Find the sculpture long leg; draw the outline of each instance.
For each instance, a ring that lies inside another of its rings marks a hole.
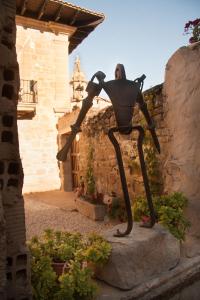
[[[141,168],[143,179],[144,184],[145,188],[146,196],[149,209],[150,212],[151,222],[145,226],[144,224],[144,227],[153,227],[156,221],[156,216],[155,211],[153,205],[150,188],[149,186],[149,182],[147,174],[146,168],[143,151],[142,144],[143,146],[144,135],[145,137],[144,129],[140,126],[135,126],[134,125],[133,130],[137,130],[139,132],[138,143],[138,150]]]
[[[111,128],[108,132],[108,136],[114,147],[118,164],[121,182],[123,192],[124,196],[125,203],[127,215],[128,222],[127,225],[127,230],[126,228],[125,232],[121,232],[118,230],[116,234],[113,236],[122,237],[129,234],[131,232],[133,225],[133,221],[131,207],[130,201],[127,184],[125,174],[120,147],[118,142],[114,135],[114,132],[119,132],[119,129],[116,127],[113,128]]]

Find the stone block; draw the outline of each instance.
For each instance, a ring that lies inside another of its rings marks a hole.
[[[1,277],[0,284],[0,299],[4,300],[5,299],[5,295],[6,277],[5,273],[6,269],[6,226],[4,216],[4,212],[3,208],[2,197],[0,193],[0,279]]]
[[[105,237],[112,244],[112,251],[111,256],[107,264],[101,269],[97,271],[97,278],[104,281],[110,285],[125,290],[129,290],[138,285],[152,278],[160,276],[164,272],[171,270],[179,263],[180,257],[180,243],[166,230],[157,224],[153,228],[149,229],[140,227],[138,223],[134,223],[132,232],[127,237],[114,237],[114,235],[118,229],[123,232],[125,224],[118,225],[105,233]]]
[[[75,205],[77,210],[82,214],[87,217],[95,221],[103,221],[106,214],[106,205],[94,204],[87,201],[83,200],[79,198],[78,197],[75,201]]]

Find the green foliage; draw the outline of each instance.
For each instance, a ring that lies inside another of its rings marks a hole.
[[[146,129],[145,131],[144,146],[144,153],[147,170],[151,192],[154,195],[158,195],[161,193],[162,183],[162,178],[159,166],[157,155],[157,151],[154,145],[150,131]],[[148,110],[151,116],[153,113],[154,107],[154,103],[157,95],[160,91],[160,86],[157,86],[156,88],[149,93],[146,93],[144,97],[147,104]]]
[[[90,146],[89,145],[88,160],[86,176],[86,184],[87,192],[90,196],[91,195],[95,194],[95,179],[93,173],[93,159],[94,149]]]
[[[51,264],[51,260],[48,256],[43,256],[39,258],[34,256],[32,256],[31,263],[31,278],[33,290],[33,295],[34,299],[42,300],[51,299],[51,296],[53,292],[56,287],[56,275],[52,268]]]
[[[144,128],[145,128],[144,149],[144,154],[147,171],[151,193],[154,195],[160,195],[162,191],[162,177],[159,166],[159,162],[157,156],[157,151],[153,142],[151,134],[147,127],[146,129],[145,127],[146,123],[144,116],[142,116],[141,123],[142,123]],[[154,104],[156,100],[157,94],[159,94],[161,89],[161,85],[157,85],[154,90],[153,90],[147,93],[144,93],[144,99],[147,104],[147,107],[150,115],[152,115],[154,110]]]
[[[54,299],[57,300],[88,300],[93,299],[97,291],[97,287],[96,285],[91,278],[92,272],[89,268],[86,267],[82,268],[81,262],[77,261],[71,261],[70,264],[70,269],[68,273],[66,273],[62,274],[59,278],[60,289],[55,293],[55,295]]]
[[[55,293],[54,299],[57,300],[74,300],[74,295],[73,297],[75,290],[75,284],[74,279],[72,274],[68,273],[63,273],[59,278],[60,289],[56,292]]]
[[[147,171],[151,193],[154,195],[159,195],[161,192],[162,183],[161,180],[161,173],[160,173],[158,160],[156,154],[156,150],[153,143],[151,136],[149,131],[146,130],[145,134],[144,145],[144,154]]]
[[[106,263],[111,252],[111,246],[104,238],[96,234],[91,234],[84,238],[80,233],[74,233],[55,231],[47,229],[39,239],[37,236],[32,238],[28,245],[31,255],[31,270],[32,274],[31,278],[32,282],[34,300],[82,300],[88,300],[93,299],[98,287],[96,285],[92,279],[93,270],[89,267],[91,262],[94,266],[101,266]],[[67,263],[67,267],[61,276],[56,275],[53,269],[52,264],[53,261]]]
[[[69,259],[74,259],[74,254],[76,250],[81,248],[83,244],[80,233],[73,233],[66,232],[54,231],[50,229],[46,229],[48,230],[45,230],[43,235],[39,240],[38,237],[33,237],[31,241],[28,244],[31,251],[34,256],[38,258],[42,255],[44,255],[51,258],[53,262],[65,262],[71,260]]]
[[[120,220],[121,222],[125,222],[127,220],[127,216],[126,211],[124,204],[121,199],[117,197],[113,197],[112,200],[112,201],[108,206],[108,214],[110,218],[116,220]]]
[[[85,249],[84,254],[85,257],[88,262],[91,262],[99,266],[102,266],[107,262],[111,252],[111,246],[105,239],[98,235],[94,233],[92,234],[90,234],[88,238],[88,247]]]
[[[92,271],[90,268],[86,267],[82,268],[81,263],[78,261],[75,261],[71,262],[70,274],[73,276],[74,282],[74,298],[77,300],[88,300],[93,299],[94,296],[97,290],[97,288],[96,284],[92,281],[91,277],[92,275]]]
[[[153,197],[153,203],[158,217],[158,221],[172,233],[176,238],[180,240],[184,240],[186,231],[190,227],[190,223],[185,217],[183,211],[187,204],[187,198],[181,193],[176,192],[169,195],[165,195],[161,196]],[[147,200],[143,197],[136,198],[132,209],[135,221],[141,221],[143,216],[149,216],[149,212],[147,204]]]
[[[157,151],[153,142],[151,134],[149,130],[148,129],[146,121],[144,116],[140,110],[139,116],[140,116],[139,124],[140,122],[141,126],[145,129],[145,135],[143,145],[144,155],[147,172],[151,193],[154,195],[160,195],[162,191],[163,182],[162,181],[162,177],[160,169],[159,162],[157,155]],[[143,96],[146,103],[150,115],[153,115],[157,95],[161,93],[162,85],[159,85],[147,92],[144,92]],[[129,163],[129,167],[131,168],[131,173],[140,173],[141,175],[141,169],[138,154],[135,150],[135,155],[134,155]]]

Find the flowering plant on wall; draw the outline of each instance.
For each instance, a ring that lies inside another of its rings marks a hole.
[[[185,25],[184,30],[185,34],[192,34],[192,35],[189,40],[189,42],[190,44],[200,41],[200,18],[198,18],[192,21],[188,21]]]

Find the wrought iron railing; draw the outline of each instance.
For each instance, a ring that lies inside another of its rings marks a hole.
[[[19,104],[32,103],[37,103],[37,81],[33,80],[27,80],[21,79],[20,82],[19,98],[18,101]]]

